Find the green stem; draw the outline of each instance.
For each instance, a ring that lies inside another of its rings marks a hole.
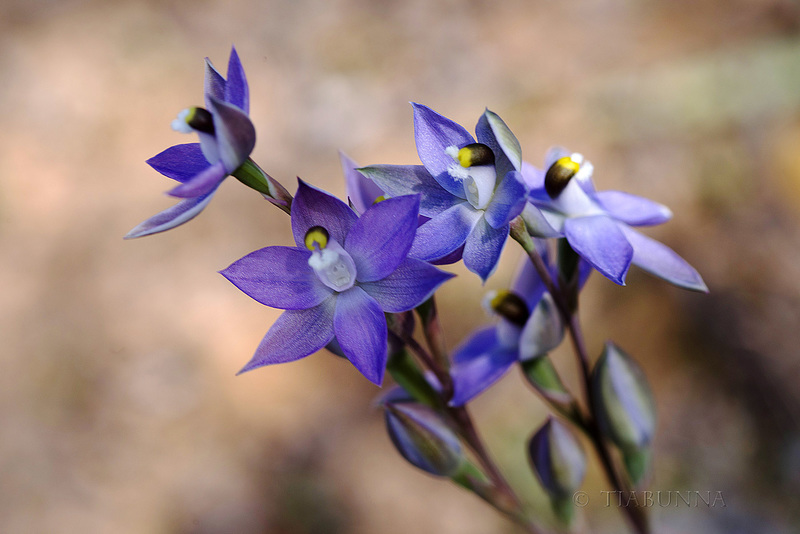
[[[581,429],[585,431],[590,439],[608,479],[614,488],[629,502],[630,491],[622,481],[615,466],[607,445],[594,416],[596,412],[593,405],[590,364],[577,315],[577,302],[572,308],[567,298],[555,284],[546,265],[536,249],[533,239],[528,233],[523,220],[518,216],[511,224],[510,236],[520,244],[527,254],[548,291],[553,298],[565,324],[568,328],[571,341],[581,369],[583,388],[590,415],[586,417]],[[624,510],[631,525],[638,534],[649,534],[650,530],[645,508],[626,506]],[[572,312],[573,307],[576,311]]]

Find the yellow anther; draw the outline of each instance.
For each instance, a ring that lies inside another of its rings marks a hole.
[[[489,299],[489,305],[494,312],[515,324],[523,326],[531,314],[526,303],[520,296],[513,292],[508,290],[499,290]]]
[[[457,159],[460,165],[465,168],[482,165],[489,165],[494,163],[494,154],[488,146],[480,143],[474,143],[467,145],[458,150]]]
[[[320,226],[314,226],[307,231],[304,238],[304,243],[307,249],[311,251],[318,250],[322,250],[326,248],[329,240],[329,234],[327,230]]]
[[[386,200],[387,197],[383,195],[381,195],[377,197],[376,198],[373,202],[373,205],[385,200]]]
[[[572,177],[580,170],[580,162],[575,160],[572,156],[564,156],[555,161],[546,172],[545,179],[545,188],[548,194],[551,198],[555,198],[562,192],[569,182]]]

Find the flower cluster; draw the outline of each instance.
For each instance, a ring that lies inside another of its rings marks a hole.
[[[606,440],[619,448],[632,482],[637,483],[645,476],[656,415],[643,373],[628,355],[610,343],[592,370],[577,326],[577,298],[589,274],[594,271],[623,286],[631,263],[683,289],[708,291],[699,273],[671,249],[632,228],[665,223],[673,214],[661,204],[620,191],[597,191],[592,181],[593,167],[582,155],[558,147],[547,152],[541,170],[523,160],[520,143],[500,116],[487,109],[477,121],[474,138],[464,127],[423,105],[412,103],[416,148],[421,164],[359,166],[342,153],[348,203],[299,179],[294,196],[250,159],[257,136],[249,115],[249,88],[239,57],[232,48],[225,78],[206,60],[204,106],[186,108],[173,122],[173,130],[197,135],[200,142],[173,146],[147,161],[156,171],[179,182],[168,194],[181,199],[178,204],[137,225],[125,238],[139,237],[169,230],[190,220],[204,209],[226,176],[233,176],[290,215],[295,246],[266,246],[232,263],[220,273],[248,296],[265,305],[283,310],[241,372],[307,357],[325,348],[347,359],[370,381],[380,386],[387,368],[403,389],[384,396],[388,433],[401,454],[418,468],[453,480],[522,522],[522,510],[509,511],[516,498],[486,456],[464,406],[499,379],[515,363],[519,362],[527,379],[555,411],[588,435],[609,468]],[[499,322],[475,332],[448,357],[433,296],[452,275],[434,266],[462,262],[484,282],[495,272],[510,235],[528,254],[510,290],[492,291],[483,302]],[[565,497],[579,486],[586,468],[582,448],[564,424],[550,418],[532,437],[529,447],[531,466],[552,498],[557,515],[568,522],[571,515]],[[562,383],[547,356],[570,334],[585,377],[588,413]],[[415,340],[415,309],[428,350]],[[475,465],[461,453],[463,444],[472,450],[481,465]],[[631,514],[633,525],[643,521]]]

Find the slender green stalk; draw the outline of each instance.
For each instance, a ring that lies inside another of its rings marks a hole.
[[[620,492],[622,498],[629,502],[630,490],[623,482],[616,468],[605,440],[596,421],[591,382],[591,367],[577,315],[577,305],[571,306],[563,292],[556,286],[545,263],[537,250],[521,218],[517,217],[511,224],[510,236],[520,244],[527,254],[548,291],[552,296],[568,329],[573,348],[580,365],[583,388],[590,415],[584,419],[584,425],[580,427],[589,437],[609,481],[616,491]],[[625,506],[624,510],[631,525],[638,534],[649,534],[650,528],[645,509],[638,506]],[[572,309],[576,310],[573,314]]]

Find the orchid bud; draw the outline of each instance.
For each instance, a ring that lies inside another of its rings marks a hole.
[[[552,498],[559,499],[570,497],[580,486],[586,473],[586,458],[582,446],[572,431],[564,424],[553,418],[548,418],[547,422],[532,436],[529,442],[529,459],[542,485]]]
[[[592,379],[592,390],[595,415],[604,434],[610,439],[624,452],[633,452],[647,447],[653,438],[656,424],[655,403],[643,372],[635,361],[613,344],[609,342],[594,369]]]
[[[433,475],[446,477],[454,475],[458,470],[464,459],[459,439],[437,412],[425,405],[414,403],[386,403],[385,410],[387,430],[392,441],[401,455],[413,465]]]

